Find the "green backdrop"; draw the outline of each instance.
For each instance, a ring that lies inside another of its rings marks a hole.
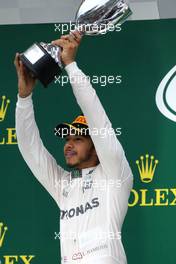
[[[123,241],[129,264],[166,264],[176,264],[175,238],[176,232],[175,228],[176,204],[176,170],[175,143],[176,127],[175,122],[165,117],[158,109],[155,102],[155,95],[161,81],[164,77],[176,64],[176,20],[169,20],[126,22],[120,32],[114,32],[98,37],[85,37],[78,52],[77,61],[82,70],[89,75],[111,121],[114,128],[121,128],[122,134],[118,137],[124,148],[134,174],[134,185],[129,202],[129,210],[123,226]],[[13,62],[16,51],[22,52],[34,42],[44,41],[48,42],[59,37],[59,32],[54,30],[54,24],[44,24],[40,25],[14,25],[0,26],[1,43],[0,48],[0,119],[0,152],[0,221],[3,225],[0,229],[0,264],[25,263],[20,256],[29,255],[35,256],[31,262],[37,264],[60,263],[59,239],[55,239],[55,232],[59,233],[59,210],[54,201],[33,176],[19,152],[15,136],[15,108],[17,92],[17,80]],[[36,118],[44,144],[60,164],[65,167],[63,155],[63,142],[53,135],[53,129],[59,122],[73,120],[81,110],[77,105],[69,84],[63,86],[57,81],[45,89],[38,83],[33,96]],[[149,172],[150,183],[146,183],[141,178],[136,162],[144,154],[144,169],[146,173],[145,155],[149,153],[149,165],[151,155],[159,161],[154,172],[153,179]],[[113,78],[105,85],[105,77],[100,76],[114,76],[115,81],[113,84]],[[8,255],[19,256],[8,262]],[[8,100],[10,100],[6,113],[4,111]],[[6,225],[8,228],[3,239],[4,229]],[[2,96],[6,96],[3,107]],[[95,82],[98,77],[99,83]]]

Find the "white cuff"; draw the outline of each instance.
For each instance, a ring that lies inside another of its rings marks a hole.
[[[17,106],[21,108],[26,108],[32,105],[33,105],[32,98],[32,92],[30,95],[24,98],[20,97],[18,93],[17,98],[18,98],[17,102]]]
[[[79,69],[76,62],[75,61],[71,63],[66,66],[65,69],[68,75],[72,74],[74,73],[72,72],[79,71]]]

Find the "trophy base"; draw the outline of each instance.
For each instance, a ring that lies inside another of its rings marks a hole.
[[[23,53],[20,56],[20,58],[23,63],[26,67],[31,73],[33,77],[37,78],[43,85],[45,87],[54,80],[55,76],[60,75],[62,71],[58,64],[39,43],[35,43],[28,49]]]

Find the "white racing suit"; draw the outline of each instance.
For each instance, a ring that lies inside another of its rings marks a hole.
[[[65,67],[69,76],[75,97],[87,120],[93,141],[100,163],[94,168],[82,169],[82,178],[76,178],[72,179],[71,174],[60,167],[46,149],[41,140],[34,116],[33,105],[31,96],[24,98],[18,97],[16,112],[16,129],[19,148],[24,159],[34,175],[55,200],[60,209],[60,237],[62,264],[126,264],[127,262],[121,239],[121,229],[128,207],[128,200],[133,181],[133,177],[128,163],[121,145],[117,139],[115,133],[107,116],[94,90],[84,74],[77,66],[76,61]],[[106,137],[101,134],[102,128],[106,130]],[[95,133],[95,127],[98,132]]]

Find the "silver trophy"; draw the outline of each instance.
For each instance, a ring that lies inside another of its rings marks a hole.
[[[132,13],[129,7],[124,0],[84,0],[81,4],[76,14],[75,21],[76,26],[76,30],[80,32],[80,34],[93,36],[107,33],[110,27],[117,25],[115,24],[121,25]],[[61,48],[55,45],[48,43],[41,42],[39,43],[35,43],[28,49],[20,55],[21,60],[34,77],[40,80],[42,84],[46,87],[50,82],[54,80],[55,76],[61,74],[63,66],[61,60]]]

